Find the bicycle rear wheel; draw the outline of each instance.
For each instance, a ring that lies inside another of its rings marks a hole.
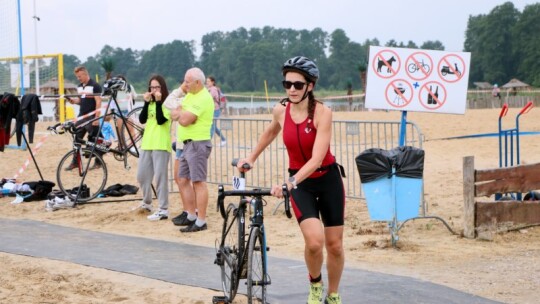
[[[244,233],[244,227],[242,221],[239,221],[238,209],[234,204],[230,204],[227,208],[224,220],[222,234],[222,239],[218,254],[218,264],[220,265],[221,271],[222,288],[226,297],[231,301],[235,298],[239,283],[239,278],[238,274],[239,266],[239,261],[243,252],[244,243],[243,239]]]
[[[129,148],[128,152],[133,156],[137,157],[140,155],[136,152],[140,151],[140,146],[144,131],[144,124],[141,124],[139,120],[140,113],[142,112],[143,107],[138,107],[129,112],[125,118],[125,123],[123,123],[120,132],[119,141],[120,139],[122,148],[128,147]],[[133,141],[138,149],[133,148]]]
[[[416,64],[414,63],[410,63],[408,66],[408,70],[411,74],[412,73],[416,72],[417,68]]]
[[[78,202],[84,202],[89,201],[97,197],[104,189],[108,177],[106,165],[101,156],[95,152],[92,154],[90,149],[84,148],[69,151],[61,160],[57,168],[57,182],[59,187],[64,194],[69,196],[73,199],[75,199],[86,168],[90,163],[90,166],[85,178],[84,183],[78,198]]]
[[[247,287],[248,303],[266,303],[266,287],[270,282],[267,276],[266,261],[266,247],[264,234],[261,228],[254,226],[251,230],[247,255],[248,253],[247,278]]]

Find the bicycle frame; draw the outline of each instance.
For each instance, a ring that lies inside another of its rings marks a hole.
[[[88,147],[95,147],[95,149],[103,153],[113,152],[113,154],[121,156],[124,160],[130,149],[135,148],[138,154],[138,149],[134,142],[138,142],[136,140],[130,132],[128,132],[130,139],[130,144],[121,143],[118,149],[92,141],[81,139],[76,137],[76,133],[82,128],[89,124],[92,124],[93,122],[103,118],[112,116],[115,127],[116,133],[120,135],[120,132],[117,121],[120,118],[124,125],[129,125],[138,131],[143,132],[142,128],[130,121],[127,117],[122,115],[122,113],[118,114],[114,109],[111,112],[103,116],[86,121],[82,124],[76,126],[71,122],[56,125],[47,129],[52,130],[57,129],[60,125],[65,130],[72,134],[73,145],[84,145]],[[127,164],[125,164],[125,165],[127,169]]]

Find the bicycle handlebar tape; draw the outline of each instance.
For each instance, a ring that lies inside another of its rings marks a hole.
[[[282,189],[284,197],[284,199],[285,211],[288,218],[292,218],[292,214],[290,210],[290,194],[288,190],[287,184],[286,183],[282,185]]]
[[[219,210],[222,217],[223,218],[225,219],[226,215],[225,213],[226,213],[224,205],[224,196],[225,198],[224,191],[224,186],[222,185],[218,185],[218,196],[216,210],[217,211]]]

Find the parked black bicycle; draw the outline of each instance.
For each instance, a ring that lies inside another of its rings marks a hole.
[[[263,210],[266,202],[262,197],[271,195],[270,190],[255,189],[249,190],[237,190],[225,191],[223,185],[219,185],[217,205],[224,220],[221,238],[217,250],[215,262],[221,269],[221,278],[224,297],[213,297],[213,303],[231,303],[236,296],[240,280],[246,279],[248,303],[267,303],[266,287],[272,283],[268,273],[267,254],[269,248],[266,243]],[[285,210],[288,218],[292,217],[289,201],[289,192],[285,183],[282,187],[285,204]],[[225,209],[225,198],[230,196],[240,197],[239,204],[229,203]],[[247,210],[251,210],[249,218],[249,233],[246,232],[245,219]],[[234,159],[232,165],[236,168],[238,160]],[[244,164],[244,169],[250,169],[249,164]],[[240,178],[245,179],[245,173],[242,172]]]
[[[124,168],[128,170],[130,167],[127,161],[128,154],[138,157],[141,141],[144,131],[144,126],[139,121],[138,117],[143,108],[141,107],[134,109],[125,116],[111,108],[111,112],[103,116],[90,119],[79,125],[72,121],[57,124],[47,129],[57,134],[62,134],[66,132],[71,133],[73,144],[72,149],[63,156],[58,165],[56,174],[58,186],[64,194],[69,196],[76,202],[85,202],[94,199],[102,192],[106,185],[108,174],[107,167],[102,156],[107,153],[113,153],[115,159],[124,162]],[[95,142],[78,138],[76,136],[77,132],[86,126],[100,119],[105,119],[111,116],[115,130],[118,135],[118,146],[112,148],[112,143],[104,141],[103,138],[98,137]],[[117,90],[112,90],[111,95],[111,102],[116,102],[116,94]],[[75,168],[71,170],[63,170],[75,160]],[[121,129],[118,125],[119,120],[123,121]]]

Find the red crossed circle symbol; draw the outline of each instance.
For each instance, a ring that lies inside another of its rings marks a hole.
[[[390,82],[386,88],[385,93],[386,99],[388,103],[393,107],[398,108],[402,108],[410,104],[413,98],[413,88],[411,84],[407,81],[403,79],[397,79]],[[407,86],[401,86],[398,84],[404,84]],[[404,102],[401,105],[400,102]]]
[[[423,52],[415,52],[408,57],[405,63],[405,69],[409,77],[415,80],[421,81],[429,77],[433,70],[433,61],[431,57],[427,53]],[[426,57],[428,62],[423,62]]]
[[[431,81],[424,84],[421,88],[419,92],[419,96],[420,104],[425,108],[429,110],[433,110],[437,109],[441,107],[445,104],[447,95],[446,89],[442,83],[435,81]],[[430,99],[433,102],[429,103]],[[438,90],[433,88],[437,88],[438,86]],[[441,94],[439,96],[439,90]]]
[[[401,60],[397,53],[392,50],[382,50],[376,54],[373,59],[372,66],[375,72],[379,77],[387,79],[392,77],[398,74],[400,67]],[[388,74],[390,75],[383,75],[383,72]]]
[[[464,60],[459,56],[454,54],[450,54],[443,57],[439,62],[437,70],[441,79],[446,82],[454,83],[462,79],[466,72],[465,69],[466,68]],[[460,66],[458,62],[461,64],[462,70],[459,70]]]

